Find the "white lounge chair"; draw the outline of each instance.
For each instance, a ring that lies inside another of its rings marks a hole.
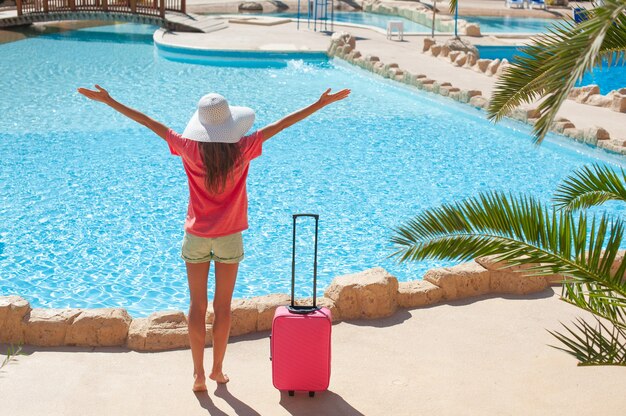
[[[398,35],[400,41],[403,41],[403,29],[404,31],[403,22],[401,21],[395,21],[391,20],[387,22],[387,39],[391,39],[393,36],[394,30],[397,31]]]
[[[529,4],[529,8],[533,9],[536,8],[544,9],[545,10],[547,8],[544,0],[530,0]]]
[[[505,0],[505,6],[509,8],[515,7],[516,8],[524,8],[525,2],[525,0]]]

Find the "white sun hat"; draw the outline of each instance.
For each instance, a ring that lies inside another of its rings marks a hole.
[[[253,124],[255,119],[255,112],[251,108],[234,106],[229,106],[227,100],[221,95],[215,93],[211,93],[202,97],[198,103],[198,108],[189,121],[182,135],[182,136],[191,140],[202,142],[233,143],[237,142],[249,131]]]

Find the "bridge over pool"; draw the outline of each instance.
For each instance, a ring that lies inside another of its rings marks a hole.
[[[156,25],[172,30],[207,33],[227,27],[226,21],[207,16],[186,13],[186,0],[17,0],[16,7],[16,13],[0,19],[0,27],[8,27],[26,25],[38,22],[69,20],[91,20],[120,21]]]

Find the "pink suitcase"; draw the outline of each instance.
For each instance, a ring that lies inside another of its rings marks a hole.
[[[290,396],[294,395],[295,391],[309,391],[309,397],[313,397],[316,391],[323,391],[328,388],[330,379],[331,346],[331,335],[332,319],[330,309],[317,307],[316,300],[317,241],[319,216],[315,214],[294,214],[293,219],[292,294],[291,292],[291,305],[278,307],[274,316],[270,338],[273,384],[279,390],[288,391]],[[295,252],[296,218],[301,216],[309,216],[315,218],[315,246],[313,306],[294,306],[295,266]]]

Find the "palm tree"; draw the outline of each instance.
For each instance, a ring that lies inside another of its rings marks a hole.
[[[565,326],[565,332],[550,332],[564,345],[558,348],[576,357],[581,365],[626,365],[626,257],[616,261],[623,240],[626,223],[622,219],[605,216],[598,218],[590,217],[583,209],[612,200],[626,202],[626,173],[619,174],[607,167],[595,165],[577,170],[558,187],[555,196],[555,204],[551,207],[532,197],[508,195],[495,192],[481,194],[467,200],[427,210],[396,229],[392,238],[397,250],[392,254],[402,261],[417,261],[425,259],[468,260],[479,256],[492,255],[509,266],[528,264],[527,272],[536,275],[560,274],[564,276],[561,299],[594,314],[595,324],[581,318],[571,327]],[[540,116],[534,126],[534,140],[539,144],[548,132],[559,108],[578,79],[604,59],[611,63],[624,62],[626,50],[626,0],[605,0],[604,4],[588,12],[589,19],[579,24],[569,21],[555,24],[548,33],[537,36],[525,51],[527,56],[521,57],[499,79],[488,110],[489,118],[497,122],[519,105],[543,98],[538,108]],[[451,9],[456,6],[457,0],[451,0]]]

